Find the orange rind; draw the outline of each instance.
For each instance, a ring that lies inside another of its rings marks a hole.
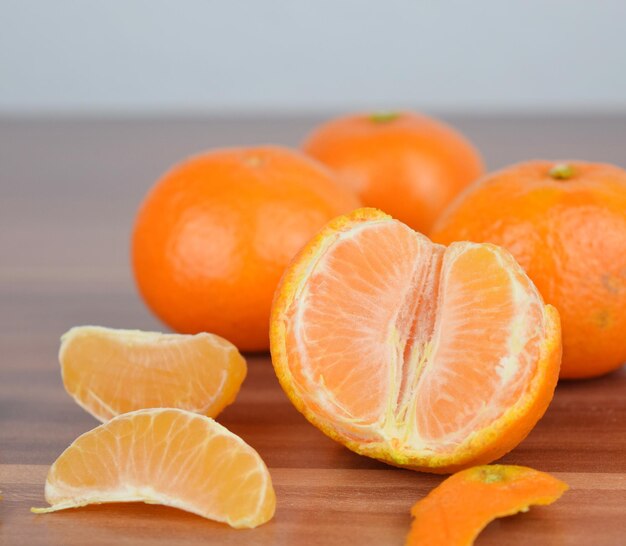
[[[414,518],[411,529],[406,541],[406,546],[471,546],[478,535],[490,522],[497,518],[528,511],[530,505],[548,505],[556,501],[569,488],[567,484],[549,474],[526,467],[510,465],[486,465],[469,468],[448,478],[412,507],[411,513]]]

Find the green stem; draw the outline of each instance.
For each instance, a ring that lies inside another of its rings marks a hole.
[[[570,164],[564,163],[557,164],[549,170],[549,175],[553,178],[559,180],[565,180],[569,179],[574,176],[575,172],[574,168]]]
[[[370,114],[369,118],[372,122],[377,123],[385,123],[393,121],[400,116],[400,112],[392,112],[388,111],[386,112],[377,112]]]

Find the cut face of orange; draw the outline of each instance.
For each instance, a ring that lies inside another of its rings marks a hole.
[[[536,288],[507,251],[490,244],[457,243],[445,248],[376,209],[361,209],[333,221],[302,250],[287,270],[276,292],[271,321],[271,352],[277,376],[294,405],[317,427],[354,451],[397,465],[437,472],[447,472],[478,463],[489,462],[509,451],[527,435],[550,403],[557,379],[561,352],[558,312],[544,304]]]
[[[497,518],[527,511],[530,505],[547,505],[553,503],[568,489],[568,485],[546,473],[526,467],[507,465],[485,465],[466,469],[448,478],[412,507],[411,513],[414,518],[405,546],[471,546],[478,535],[487,524]]]
[[[59,355],[64,386],[77,403],[96,418],[104,422],[119,414],[140,409],[158,407],[180,408],[213,417],[234,400],[246,375],[246,363],[235,346],[218,336],[206,333],[194,335],[166,334],[128,330],[119,330],[90,326],[71,328],[63,337]]]
[[[81,436],[66,449],[50,468],[45,489],[46,499],[52,507],[32,510],[38,513],[80,507],[90,504],[138,501],[175,507],[240,528],[256,527],[272,518],[275,508],[275,495],[269,473],[258,453],[237,436],[208,417],[177,409],[147,409],[121,415]]]

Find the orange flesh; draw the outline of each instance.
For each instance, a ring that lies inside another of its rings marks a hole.
[[[218,336],[205,333],[194,335],[166,334],[128,330],[119,330],[90,326],[72,328],[63,336],[59,355],[64,385],[69,394],[85,409],[103,423],[121,413],[152,407],[172,407],[192,411],[213,417],[234,400],[246,375],[246,363],[235,346]]]
[[[179,508],[238,527],[254,527],[270,519],[274,513],[275,497],[268,471],[258,454],[242,440],[208,417],[176,409],[148,409],[121,415],[81,436],[60,456],[50,469],[46,484],[46,499],[53,507],[36,511],[52,511],[95,503],[140,501],[163,504]]]
[[[509,254],[492,245],[457,243],[447,248],[435,244],[398,221],[387,219],[358,223],[329,240],[311,263],[286,312],[286,344],[289,368],[297,394],[323,420],[340,433],[360,442],[383,442],[406,450],[439,453],[453,450],[473,432],[494,422],[521,397],[535,371],[546,330],[545,310],[540,295]]]
[[[413,506],[411,513],[414,518],[405,546],[470,546],[483,528],[495,518],[512,515],[518,512],[527,510],[530,505],[547,505],[557,500],[568,488],[567,484],[546,473],[525,467],[509,465],[486,465],[467,469],[451,476]]]

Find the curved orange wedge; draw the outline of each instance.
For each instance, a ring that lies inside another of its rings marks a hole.
[[[470,468],[453,475],[445,480],[425,497],[414,505],[411,512],[414,518],[405,546],[471,546],[478,535],[488,523],[497,518],[527,511],[530,505],[547,505],[553,503],[569,488],[567,484],[546,473],[522,466],[504,465],[486,465]]]
[[[96,418],[104,422],[119,414],[144,408],[163,407],[179,408],[214,417],[234,400],[246,375],[247,370],[245,361],[235,346],[217,335],[202,333],[195,335],[165,334],[132,330],[120,330],[91,326],[74,327],[63,335],[59,356],[64,386],[77,403]]]
[[[39,513],[79,507],[90,504],[139,501],[176,507],[239,528],[255,527],[271,519],[275,509],[275,495],[268,470],[258,453],[240,438],[210,418],[178,409],[147,409],[124,414],[80,436],[62,453],[49,470],[44,495],[52,507],[32,510]]]
[[[319,429],[354,451],[396,465],[436,472],[449,472],[475,464],[490,462],[512,449],[527,435],[550,403],[557,380],[561,353],[559,315],[553,307],[545,305],[534,285],[507,251],[490,244],[456,243],[444,248],[376,209],[360,209],[330,222],[299,254],[285,272],[275,296],[271,321],[271,349],[274,368],[284,390],[297,408]]]

